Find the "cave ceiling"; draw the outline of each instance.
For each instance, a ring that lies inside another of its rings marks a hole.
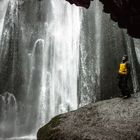
[[[138,38],[140,38],[140,0],[99,0],[103,3],[104,7],[103,10],[105,13],[109,13],[112,20],[118,23],[118,25],[120,28],[124,28],[127,29],[128,34],[133,37]],[[88,9],[90,6],[92,0],[65,0],[67,1],[71,4],[75,4],[75,5],[84,7]]]

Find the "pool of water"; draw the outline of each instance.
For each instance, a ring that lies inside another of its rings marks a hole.
[[[0,138],[0,140],[36,140],[36,137],[34,136],[25,136],[21,137],[17,137],[7,138]]]

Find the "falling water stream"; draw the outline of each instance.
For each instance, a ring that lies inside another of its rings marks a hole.
[[[50,121],[56,115],[77,109],[78,107],[97,100],[97,96],[100,96],[101,86],[105,89],[111,89],[111,86],[104,82],[101,85],[101,81],[104,80],[114,78],[116,73],[116,66],[112,65],[112,61],[118,63],[120,60],[120,54],[123,40],[119,40],[113,38],[113,29],[117,32],[114,36],[121,35],[121,31],[112,23],[113,26],[111,30],[106,23],[111,22],[106,20],[109,17],[102,14],[100,2],[96,0],[89,11],[84,12],[84,10],[68,3],[64,0],[33,1],[15,0],[1,0],[0,4],[0,77],[1,88],[0,95],[0,116],[0,140],[36,140],[36,133],[39,127]],[[129,49],[130,56],[134,57]],[[34,10],[29,8],[35,6]],[[110,72],[115,75],[110,76]],[[20,17],[21,21],[16,20]],[[105,28],[108,32],[106,35]],[[104,50],[104,55],[101,54]],[[111,34],[112,39],[109,38]],[[107,59],[109,55],[111,58]]]
[[[101,61],[101,57],[100,59],[101,55],[101,46],[102,48],[101,41],[101,37],[102,23],[102,19],[101,15],[102,17],[101,10],[99,5],[99,1],[96,0],[95,3],[95,30],[96,28],[95,33],[95,39],[96,43],[95,41],[96,47],[96,69],[95,71],[96,75],[95,80],[96,78],[96,86],[97,86],[96,90],[97,88],[96,92],[98,92],[95,94],[99,94],[100,93],[99,89],[100,91],[100,73]],[[95,98],[94,100],[96,100]]]
[[[72,7],[64,1],[52,0],[51,3],[53,11],[52,12],[52,16],[53,18],[49,25],[43,30],[46,30],[46,35],[45,39],[38,39],[35,43],[33,49],[31,53],[31,61],[30,65],[31,71],[28,88],[28,96],[30,96],[31,89],[33,88],[33,76],[35,71],[40,73],[38,80],[40,86],[38,91],[39,93],[38,100],[38,104],[37,128],[43,125],[47,121],[48,121],[53,117],[58,114],[66,112],[70,110],[76,109],[78,105],[77,100],[77,84],[79,53],[79,46],[80,24],[80,13],[79,8]],[[73,23],[72,21],[73,18]]]
[[[28,83],[26,87],[27,91],[25,101],[22,101],[26,104],[22,105],[26,108],[26,119],[24,124],[22,124],[22,129],[32,128],[31,133],[26,135],[30,136],[22,136],[27,134],[18,133],[20,131],[20,127],[16,126],[17,124],[13,125],[14,132],[8,132],[10,133],[8,137],[14,137],[10,139],[34,139],[37,129],[49,121],[54,116],[68,111],[77,109],[78,105],[77,92],[77,79],[79,70],[79,52],[80,38],[81,18],[80,9],[75,6],[72,6],[63,0],[51,0],[50,3],[52,8],[50,12],[51,17],[52,17],[48,24],[46,20],[46,26],[44,26],[45,34],[42,39],[40,36],[34,43],[31,51],[27,53],[28,58],[24,61],[28,61],[28,68],[29,77],[26,78]],[[15,109],[13,113],[15,114],[15,118],[17,118],[20,125],[21,118],[24,118],[17,112],[18,106],[18,102],[16,98],[14,94],[7,94],[11,97],[8,98],[8,104],[6,104],[6,97],[1,95],[0,100],[2,100],[2,105],[7,106],[11,104],[11,100],[14,99],[14,105]],[[0,135],[0,137],[4,137],[8,130],[3,130],[7,126],[3,124],[4,128],[0,127],[3,131],[3,134]],[[6,10],[6,6],[2,12],[3,16],[3,21]],[[3,48],[2,52],[7,53],[8,49]],[[3,30],[3,23],[1,21],[0,30]],[[14,1],[10,0],[11,4],[13,1],[13,8],[16,6]],[[6,117],[11,115],[7,113],[3,113]],[[5,120],[0,121],[0,122],[5,123]],[[12,71],[16,68],[12,67]],[[2,111],[6,110],[2,107]],[[31,115],[34,114],[35,118]],[[34,124],[31,123],[32,119]],[[4,1],[2,2],[6,5]],[[30,127],[29,125],[34,125]]]

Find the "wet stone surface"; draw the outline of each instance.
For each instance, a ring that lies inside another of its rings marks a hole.
[[[94,104],[90,104],[84,107],[72,112],[58,116],[53,119],[47,124],[39,130],[37,135],[38,139],[39,140],[93,140],[102,140],[100,139],[109,140],[139,140],[140,138],[140,132],[139,134],[140,128],[140,105],[139,107],[140,101],[140,96],[139,94],[135,94],[130,98],[126,99],[116,98],[108,100],[98,102]]]

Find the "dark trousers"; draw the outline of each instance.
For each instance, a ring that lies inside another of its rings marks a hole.
[[[118,83],[119,89],[120,89],[123,96],[130,96],[130,92],[128,86],[128,75],[119,74],[118,79],[119,77],[119,82]]]

